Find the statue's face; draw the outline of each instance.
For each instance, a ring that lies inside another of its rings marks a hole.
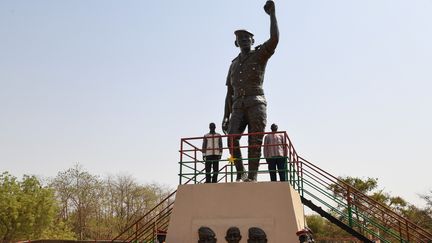
[[[228,243],[239,243],[241,239],[241,237],[240,232],[236,230],[231,230],[233,231],[228,231],[227,234],[225,238]]]
[[[208,235],[206,236],[200,237],[198,241],[198,243],[216,243],[216,238],[214,236]]]
[[[201,227],[200,229],[199,227],[198,234],[199,238],[198,243],[216,243],[215,233],[209,228],[207,227]]]
[[[210,232],[206,232],[201,234],[200,233],[198,243],[216,243],[216,239],[214,234]]]
[[[237,34],[236,39],[238,46],[242,49],[247,48],[251,48],[253,42],[252,39],[251,35],[250,35],[246,33],[240,33],[242,34]]]
[[[249,230],[249,238],[247,242],[250,243],[267,243],[267,239],[265,234],[261,229],[257,228],[253,229],[255,230]]]

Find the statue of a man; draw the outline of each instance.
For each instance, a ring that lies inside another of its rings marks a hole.
[[[239,243],[242,237],[240,231],[241,230],[237,227],[233,227],[235,226],[231,227],[227,230],[226,236],[225,238],[228,243]]]
[[[267,237],[265,233],[261,228],[255,227],[250,227],[248,231],[249,234],[248,235],[249,237],[247,242],[250,243],[267,243]]]
[[[198,229],[198,234],[199,238],[198,243],[216,243],[217,241],[214,231],[211,228],[203,226]]]
[[[265,69],[268,59],[272,56],[279,41],[279,34],[275,12],[275,5],[273,1],[269,0],[264,7],[265,12],[270,16],[270,37],[264,44],[257,46],[254,51],[251,48],[254,43],[253,34],[246,30],[237,30],[234,32],[236,37],[235,45],[240,48],[240,54],[233,60],[228,73],[226,85],[227,85],[227,90],[222,128],[225,134],[242,134],[248,126],[248,133],[264,132],[266,124],[266,101],[262,87],[264,78]],[[234,149],[230,152],[235,159],[237,174],[236,181],[256,181],[259,164],[259,159],[261,156],[261,148],[263,135],[253,135],[248,138],[249,147],[248,152],[249,173],[247,178],[245,177],[241,152],[239,146],[239,141],[240,137],[235,137],[232,142],[229,138],[229,147]]]

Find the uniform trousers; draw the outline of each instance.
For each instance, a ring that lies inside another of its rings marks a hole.
[[[234,108],[230,120],[228,131],[229,134],[242,134],[248,126],[248,133],[264,132],[266,124],[266,104],[257,104],[252,106],[246,106],[239,108]],[[257,180],[257,172],[259,167],[259,163],[261,155],[261,147],[263,138],[263,134],[259,134],[257,135],[249,135],[248,140],[248,179],[255,181]],[[244,173],[244,169],[240,147],[240,136],[236,136],[228,138],[228,144],[231,153],[234,157],[237,174],[237,180],[241,179]]]

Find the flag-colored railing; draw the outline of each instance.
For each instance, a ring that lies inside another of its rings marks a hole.
[[[283,131],[278,133],[283,135],[283,144],[266,144],[262,146],[283,146],[287,152],[285,157],[285,170],[287,181],[300,195],[304,204],[316,211],[350,233],[363,241],[373,242],[377,240],[381,242],[432,242],[432,234],[413,223],[382,203],[374,200],[358,190],[298,155],[287,133]],[[176,190],[145,215],[132,224],[112,241],[120,240],[130,242],[134,241],[145,242],[153,242],[156,238],[156,232],[167,230]],[[179,184],[197,184],[204,183],[206,174],[202,150],[202,144],[204,137],[181,138],[179,169]],[[221,166],[218,172],[218,183],[229,183],[235,181],[235,170],[230,152],[234,150],[233,140],[241,137],[264,136],[271,133],[260,133],[225,135],[217,136],[226,141],[222,149],[224,154],[219,162]],[[261,157],[261,168],[258,172],[258,181],[268,181],[269,170],[262,169],[266,158]],[[238,148],[245,154],[249,146],[240,144]],[[257,158],[242,158],[242,162],[247,168],[248,160]]]

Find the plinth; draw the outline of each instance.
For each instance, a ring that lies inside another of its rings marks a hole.
[[[298,242],[297,232],[305,227],[303,207],[299,194],[286,182],[248,182],[246,183],[227,183],[213,184],[179,185],[177,192],[173,210],[170,220],[166,243],[191,243],[198,242],[198,229],[202,226],[206,226],[212,229],[216,234],[217,242],[224,242],[227,229],[233,226],[239,227],[242,237],[240,243],[246,243],[248,238],[248,228],[253,227],[259,227],[265,231],[269,243]]]

